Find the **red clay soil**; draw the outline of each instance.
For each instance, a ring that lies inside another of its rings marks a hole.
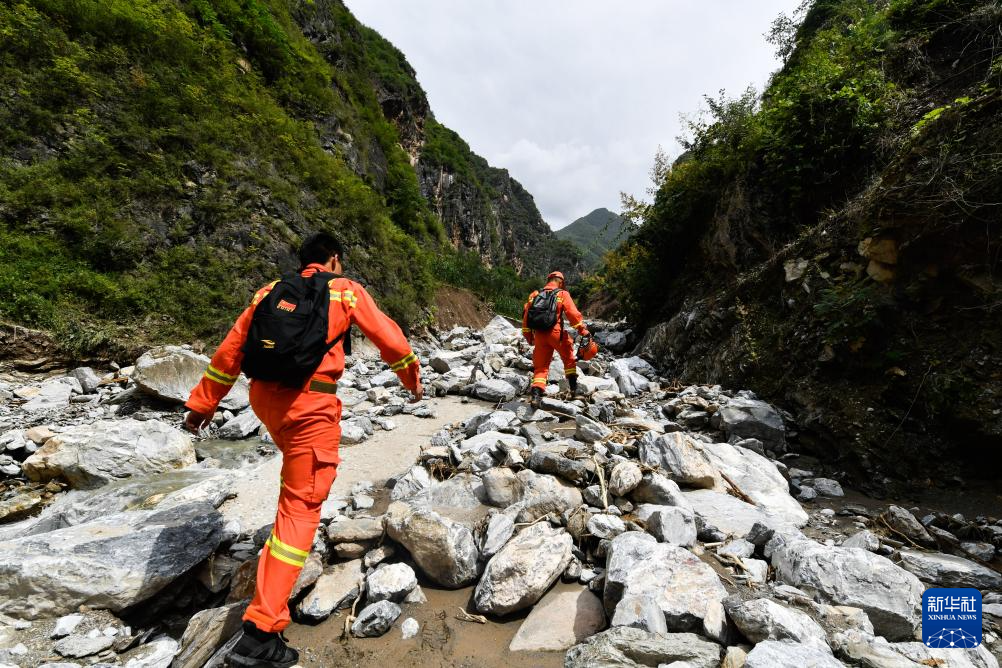
[[[483,328],[494,315],[488,306],[474,294],[467,290],[450,286],[443,286],[437,292],[434,299],[435,317],[435,325],[441,330],[447,330],[457,326],[465,326],[477,329]]]

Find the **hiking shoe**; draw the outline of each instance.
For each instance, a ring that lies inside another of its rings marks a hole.
[[[532,387],[530,391],[530,404],[532,408],[537,409],[540,407],[541,402],[543,395],[543,390],[538,387]]]
[[[243,635],[228,655],[227,659],[230,666],[244,668],[290,668],[298,662],[299,656],[297,651],[289,647],[281,633],[269,633],[261,631],[251,622],[245,621],[243,625]]]

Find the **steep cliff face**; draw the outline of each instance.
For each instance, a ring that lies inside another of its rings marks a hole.
[[[975,0],[932,3],[903,0],[894,3],[817,0],[787,44],[796,47],[759,102],[754,97],[710,102],[716,121],[699,129],[685,158],[672,168],[636,241],[627,244],[607,270],[606,278],[621,282],[632,301],[623,305],[650,326],[643,348],[684,379],[747,385],[801,414],[804,443],[826,456],[899,474],[968,463],[997,465],[1002,448],[1002,414],[991,408],[1002,402],[1000,285],[1002,222],[997,194],[1002,188],[1002,172],[995,148],[1002,139],[1002,65],[993,48],[1002,11],[996,3]]]
[[[452,131],[430,118],[426,124],[426,139],[418,158],[416,166],[422,192],[444,224],[451,241],[456,247],[472,250],[489,266],[510,265],[522,276],[542,276],[554,269],[560,269],[573,278],[580,274],[581,264],[579,252],[573,245],[559,240],[542,218],[531,195],[505,170],[492,167],[482,158],[471,151],[468,144]]]
[[[532,197],[506,170],[493,167],[473,151],[461,137],[436,121],[425,96],[403,54],[374,31],[358,23],[340,0],[323,0],[297,4],[295,16],[304,33],[337,69],[358,70],[363,63],[384,118],[392,123],[418,177],[421,192],[455,248],[475,252],[487,266],[508,265],[524,276],[535,276],[557,267],[576,277],[580,263],[575,247],[560,242],[540,215]],[[361,161],[359,154],[335,127],[329,143],[339,145],[352,157],[351,165],[380,184],[383,166],[379,164],[378,150],[365,153],[376,157],[374,162]]]

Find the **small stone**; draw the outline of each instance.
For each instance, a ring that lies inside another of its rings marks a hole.
[[[79,624],[83,621],[84,617],[82,614],[69,614],[58,619],[50,636],[51,638],[56,639],[64,637],[73,633]]]
[[[812,482],[812,486],[820,495],[830,497],[843,497],[844,493],[842,487],[837,481],[827,478],[814,478]]]
[[[98,637],[92,638],[80,635],[70,635],[58,641],[54,644],[53,649],[61,656],[72,658],[81,658],[93,655],[103,651],[111,647],[114,643],[114,639],[102,636],[99,633]]]
[[[587,521],[587,530],[591,535],[601,539],[610,539],[626,531],[626,526],[622,519],[613,515],[603,514],[595,514]]]
[[[416,619],[407,617],[401,625],[402,638],[405,640],[415,637],[418,633],[420,629],[420,626]]]
[[[995,551],[995,547],[991,543],[981,542],[961,542],[960,547],[961,550],[974,558],[984,562],[989,562],[994,559]]]

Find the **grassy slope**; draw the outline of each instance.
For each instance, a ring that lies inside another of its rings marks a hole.
[[[618,215],[604,208],[599,208],[556,231],[557,237],[571,242],[581,249],[584,263],[587,268],[594,269],[599,267],[605,254],[615,248],[625,240],[627,235],[626,222]]]
[[[437,261],[465,262],[446,243],[443,226],[423,198],[407,152],[422,141],[420,121],[428,103],[403,55],[375,32],[359,24],[339,0],[33,0],[0,4],[0,276],[0,319],[48,329],[70,353],[115,352],[162,340],[218,339],[257,285],[296,265],[290,251],[306,231],[331,229],[348,243],[348,270],[366,281],[392,315],[410,324],[423,317],[438,278]],[[489,272],[475,289],[483,293],[496,278]],[[466,157],[449,156],[459,170]],[[456,281],[470,285],[462,272]]]

